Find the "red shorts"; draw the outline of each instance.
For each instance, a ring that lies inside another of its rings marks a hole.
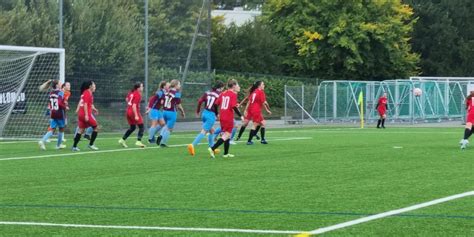
[[[220,122],[221,126],[221,130],[224,132],[232,133],[232,131],[234,127],[234,119],[230,119],[229,121],[229,119],[223,120],[221,118]]]
[[[466,123],[470,123],[474,124],[474,113],[468,113],[466,121]]]
[[[257,123],[260,124],[264,119],[264,118],[261,111],[249,111],[249,121],[250,119],[253,123]]]
[[[135,117],[132,112],[131,114],[127,113],[127,120],[129,125],[138,125],[143,124],[143,119],[141,115],[142,114],[138,114],[139,119],[137,120],[139,121],[135,120]]]
[[[82,129],[84,129],[90,127],[94,127],[94,129],[98,125],[96,120],[94,116],[90,114],[89,119],[87,122],[83,116],[78,116],[78,127]]]
[[[382,116],[386,115],[386,109],[378,109],[378,112],[380,116]]]

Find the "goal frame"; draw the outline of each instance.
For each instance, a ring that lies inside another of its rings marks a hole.
[[[17,97],[20,96],[20,92],[24,89],[26,82],[30,74],[31,69],[35,62],[35,57],[42,54],[51,53],[55,53],[59,54],[59,79],[61,83],[65,82],[65,48],[58,48],[36,47],[20,46],[4,45],[0,45],[0,51],[8,51],[27,52],[31,52],[34,57],[29,67],[28,71],[24,77],[24,80],[18,88],[16,88],[15,97],[16,98],[12,98],[12,105],[8,110],[4,119],[4,122],[0,124],[0,140],[8,139],[4,137],[4,130],[7,123],[12,113],[13,109],[17,103]]]

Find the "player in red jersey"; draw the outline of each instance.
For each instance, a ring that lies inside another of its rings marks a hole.
[[[235,137],[235,141],[239,141],[244,132],[248,125],[250,121],[247,114],[245,110],[244,111],[244,121],[243,119],[241,126],[240,124],[240,129],[238,134],[236,138]],[[248,99],[251,93],[250,92],[253,86],[253,84],[248,90],[248,94],[239,104],[239,108],[244,104],[249,103]],[[260,140],[260,137],[258,136],[258,132],[260,128],[261,127],[257,127],[255,137],[258,140]],[[248,106],[244,107],[247,108],[247,107]],[[238,127],[234,128],[237,129],[237,128]],[[232,144],[232,141],[231,142]]]
[[[96,89],[96,84],[92,81],[85,81],[81,86],[81,98],[79,102],[78,118],[78,122],[79,130],[76,134],[74,138],[74,143],[72,149],[74,151],[81,151],[77,146],[86,128],[91,127],[93,128],[93,133],[92,131],[90,142],[88,146],[90,150],[99,150],[94,144],[98,134],[98,124],[93,114],[94,113],[98,114],[98,110],[95,107],[93,103],[94,102],[93,95]]]
[[[377,124],[377,128],[381,128],[385,128],[384,123],[385,125],[386,113],[386,112],[388,108],[387,94],[385,91],[381,97],[380,97],[376,106],[378,112],[380,117]],[[381,127],[380,126],[381,124]]]
[[[224,144],[224,153],[223,157],[233,157],[235,155],[229,154],[230,142],[232,130],[234,126],[234,111],[243,121],[243,117],[238,108],[237,95],[240,90],[240,87],[238,83],[235,79],[228,80],[227,86],[228,90],[227,90],[220,95],[216,102],[220,110],[220,121],[221,127],[223,134],[218,140],[212,147],[208,148],[208,150],[212,158],[215,158],[215,151],[220,145]]]
[[[265,128],[266,122],[263,116],[262,111],[263,106],[267,112],[267,113],[271,115],[271,113],[268,102],[266,100],[266,96],[264,91],[265,85],[263,81],[256,81],[251,88],[246,110],[246,115],[247,119],[253,121],[253,128],[250,132],[248,142],[247,140],[247,145],[253,145],[252,139],[257,133],[260,128],[261,140],[261,144],[268,144],[265,138]]]
[[[141,141],[144,133],[144,129],[143,120],[142,116],[140,112],[140,105],[142,96],[143,88],[143,83],[137,81],[133,87],[128,94],[126,98],[127,107],[126,116],[128,123],[130,127],[125,133],[122,138],[118,141],[123,147],[127,148],[126,140],[135,130],[138,125],[139,129],[137,139],[135,145],[142,148],[146,147]]]
[[[468,140],[469,138],[472,134],[472,127],[474,123],[474,107],[473,109],[474,101],[474,91],[470,91],[470,93],[466,98],[466,108],[467,114],[465,127],[464,136],[460,143],[461,145],[461,149],[465,149],[467,146],[469,142]]]

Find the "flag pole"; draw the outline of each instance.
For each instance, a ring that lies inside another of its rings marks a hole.
[[[364,108],[363,97],[363,93],[362,90],[359,94],[358,103],[360,107],[360,128],[364,128]]]

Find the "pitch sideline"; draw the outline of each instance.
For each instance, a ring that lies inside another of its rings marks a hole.
[[[59,154],[42,155],[36,156],[13,157],[4,158],[0,158],[0,161],[17,160],[33,159],[48,158],[53,157],[72,156],[88,154],[109,153],[127,151],[139,150],[156,149],[164,149],[157,146],[152,146],[154,147],[136,148],[125,148],[115,149],[105,150],[78,152]],[[306,140],[313,139],[310,137],[295,137],[291,138],[287,138],[277,139],[267,140],[270,141],[283,141],[302,140]],[[169,145],[169,147],[184,147],[188,145],[189,144],[179,144],[175,145]],[[206,143],[199,143],[202,144],[208,144]]]

